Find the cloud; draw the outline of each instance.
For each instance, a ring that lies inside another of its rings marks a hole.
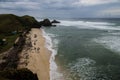
[[[15,1],[17,0],[0,0],[0,8],[2,8],[6,9],[4,8],[9,9],[17,9],[22,8],[27,10],[28,9],[29,10],[34,9],[32,10],[37,9],[47,9],[45,8],[49,9],[47,8],[51,9],[49,8],[54,9],[69,9],[73,7],[71,4],[73,0],[65,1],[67,0],[21,0],[23,1],[19,0]]]
[[[0,2],[0,8],[3,9],[1,8],[6,9],[14,9],[12,10],[17,9],[15,10],[19,9],[17,10],[22,9],[29,10],[38,9],[40,4],[36,2]]]
[[[107,4],[120,2],[119,0],[79,0],[75,2],[74,1],[73,5],[82,6],[91,6],[96,5]]]
[[[120,16],[120,7],[112,7],[105,9],[101,10],[96,13],[98,17],[99,16],[103,16],[106,17],[104,16],[109,17],[116,17]]]
[[[42,16],[46,17],[44,16],[60,17],[99,17],[110,14],[111,15],[116,16],[117,14],[119,18],[120,17],[119,13],[120,1],[118,0],[0,0],[0,13],[7,13],[20,14],[18,15],[25,14],[38,16]],[[112,7],[116,7],[114,6],[118,6],[118,8],[110,8]]]
[[[6,0],[0,0],[0,2],[20,2],[21,0]],[[22,1],[24,2],[25,1],[31,1],[29,0],[22,0]]]

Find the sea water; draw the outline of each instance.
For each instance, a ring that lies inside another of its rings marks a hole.
[[[43,28],[43,32],[46,37],[46,46],[51,52],[52,53],[50,61],[50,80],[120,80],[120,20],[118,19],[93,19],[74,19],[70,20],[60,20],[61,23],[56,26],[57,27]]]

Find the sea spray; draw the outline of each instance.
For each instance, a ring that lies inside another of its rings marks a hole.
[[[57,65],[55,61],[55,57],[57,54],[57,47],[58,41],[59,40],[55,39],[53,41],[51,37],[56,36],[54,34],[46,33],[44,29],[42,29],[43,36],[46,40],[46,45],[45,45],[49,51],[51,51],[52,54],[51,55],[49,63],[50,61],[50,80],[61,80],[62,76],[62,74],[58,72],[58,70],[56,69],[58,69]]]

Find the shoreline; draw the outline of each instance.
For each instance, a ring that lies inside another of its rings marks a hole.
[[[43,36],[42,30],[38,28],[32,28],[30,32],[27,36],[26,41],[26,43],[23,50],[20,55],[20,59],[19,63],[18,68],[27,68],[31,70],[32,72],[37,74],[39,80],[50,80],[50,72],[49,74],[50,70],[50,62],[49,64],[50,56],[50,52],[45,46],[45,38]]]
[[[59,72],[58,66],[56,62],[55,57],[57,54],[58,48],[57,48],[59,41],[58,39],[52,39],[50,35],[55,36],[54,34],[50,33],[46,33],[44,29],[42,29],[43,35],[44,39],[45,37],[46,43],[46,48],[51,52],[50,61],[49,59],[50,65],[50,80],[64,80],[63,75],[60,71]],[[54,44],[53,45],[53,43],[54,43]]]

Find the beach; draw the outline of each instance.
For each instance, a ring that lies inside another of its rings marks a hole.
[[[20,59],[19,63],[18,68],[27,68],[31,70],[32,72],[37,74],[39,80],[50,80],[50,73],[49,75],[50,70],[49,63],[50,65],[49,61],[50,57],[50,51],[48,51],[48,50],[45,46],[45,39],[42,34],[42,30],[38,28],[32,28],[29,34],[28,34],[26,39],[26,43],[23,50],[20,55]]]

